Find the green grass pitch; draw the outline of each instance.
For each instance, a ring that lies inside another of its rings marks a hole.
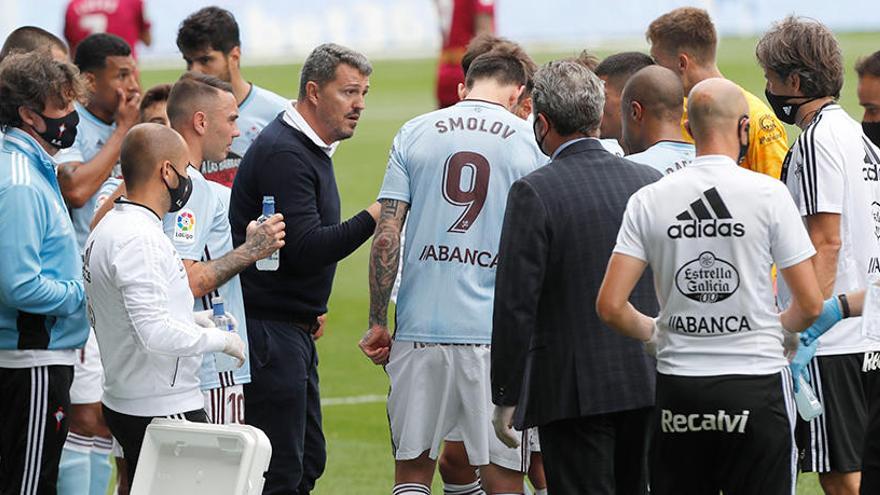
[[[435,60],[375,61],[366,108],[354,137],[341,145],[334,159],[345,219],[374,200],[381,184],[391,140],[399,127],[410,118],[433,109]],[[382,369],[371,364],[358,350],[356,343],[366,328],[368,312],[367,258],[368,243],[339,265],[332,296],[326,334],[319,342],[321,384],[323,398],[338,398],[387,394],[388,380]],[[388,494],[393,483],[393,465],[384,402],[327,405],[324,409],[324,430],[327,438],[328,462],[324,476],[318,482],[315,493],[319,495],[346,493],[371,494]],[[756,95],[763,95],[764,81],[754,56],[755,38],[722,40],[718,61],[723,73]],[[880,48],[880,37],[876,34],[841,35],[847,70],[842,102],[851,115],[860,120],[861,114],[855,95],[856,77],[852,67],[857,58]],[[246,66],[243,71],[248,80],[288,97],[294,97],[298,86],[299,65],[281,65],[277,66]],[[157,83],[174,81],[181,70],[146,70],[141,74],[145,88]],[[801,476],[798,494],[817,494],[822,493],[814,476]],[[535,57],[541,62],[561,56],[570,56],[573,52]],[[443,493],[438,477],[434,485],[434,493]],[[789,135],[794,138],[798,132],[789,126]],[[597,55],[604,56],[610,52],[599,50]],[[647,50],[637,45],[629,48]]]

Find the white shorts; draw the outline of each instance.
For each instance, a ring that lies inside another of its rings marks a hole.
[[[395,460],[412,460],[428,450],[431,459],[437,459],[443,439],[463,442],[471,465],[478,466],[492,464],[524,473],[528,471],[528,440],[520,448],[509,449],[496,438],[491,422],[493,408],[490,381],[490,349],[488,345],[444,345],[407,342],[393,342],[389,362],[385,368],[391,383],[387,406]]]
[[[243,384],[222,387],[203,391],[205,402],[205,409],[209,421],[213,424],[245,424],[244,417],[244,403]]]
[[[90,329],[88,338],[84,348],[77,350],[77,359],[74,366],[74,377],[70,390],[71,404],[90,404],[100,402],[103,394],[103,371],[98,344],[93,329]]]
[[[541,450],[540,441],[537,427],[532,427],[528,429],[528,434],[529,448],[530,452],[540,454]]]

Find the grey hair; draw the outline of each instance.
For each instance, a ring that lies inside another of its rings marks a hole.
[[[534,115],[541,113],[550,121],[560,135],[569,135],[578,132],[586,134],[596,131],[600,126],[605,99],[603,83],[594,73],[581,64],[571,61],[551,61],[540,68],[534,76],[534,88],[532,94]]]
[[[341,64],[346,64],[358,70],[362,75],[369,76],[372,72],[372,66],[367,58],[363,54],[334,43],[325,43],[315,48],[306,59],[301,71],[299,93],[299,99],[305,98],[307,82],[316,82],[320,86],[335,79],[337,67]]]

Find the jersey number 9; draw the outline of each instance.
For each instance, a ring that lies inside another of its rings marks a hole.
[[[478,153],[461,151],[449,156],[445,165],[442,189],[444,199],[451,204],[466,208],[447,231],[451,233],[465,233],[471,227],[483,208],[487,197],[490,174],[490,165],[487,159]]]

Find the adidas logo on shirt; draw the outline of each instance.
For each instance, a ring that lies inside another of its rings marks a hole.
[[[676,216],[676,220],[683,223],[677,223],[670,226],[667,231],[667,235],[672,239],[713,237],[743,237],[745,233],[745,227],[742,223],[734,222],[731,214],[716,188],[713,187],[705,191],[682,212]]]

